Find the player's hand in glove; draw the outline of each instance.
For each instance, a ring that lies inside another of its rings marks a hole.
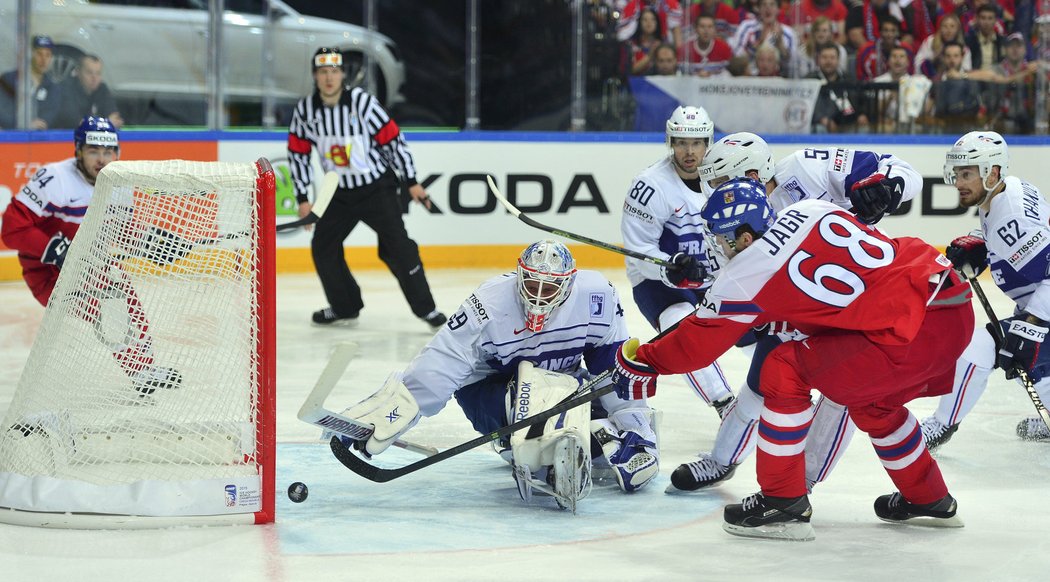
[[[1009,320],[1009,324],[1004,340],[1004,345],[999,349],[997,363],[1005,372],[1007,379],[1013,379],[1019,377],[1022,371],[1027,372],[1032,381],[1039,381],[1032,373],[1038,358],[1040,347],[1044,340],[1048,331],[1047,323],[1027,314],[1022,314]]]
[[[49,264],[61,269],[63,265],[71,241],[61,233],[56,233],[49,241],[40,260],[43,264]]]
[[[193,249],[193,242],[171,231],[155,226],[151,226],[145,235],[143,244],[144,256],[151,261],[160,265],[170,264],[186,256]]]
[[[853,213],[863,222],[867,224],[875,224],[886,214],[895,211],[900,204],[904,193],[904,181],[902,177],[894,177],[890,178],[880,173],[875,173],[855,183],[848,194],[850,200],[853,206]]]
[[[617,395],[623,400],[639,400],[645,397],[651,397],[655,395],[658,374],[656,370],[648,365],[635,359],[636,353],[640,343],[637,338],[630,338],[622,344],[620,349],[617,353],[614,371],[612,375],[612,381],[615,385]]]
[[[947,248],[945,254],[952,264],[954,268],[966,278],[971,279],[980,275],[987,266],[987,249],[984,239],[977,236],[968,235],[954,239]]]
[[[705,282],[706,270],[702,264],[694,257],[685,253],[679,252],[670,258],[671,266],[665,266],[661,268],[661,280],[670,287],[686,289],[695,289],[701,287]]]

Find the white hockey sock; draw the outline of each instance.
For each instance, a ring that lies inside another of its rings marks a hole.
[[[973,408],[987,386],[988,380],[993,370],[996,349],[994,340],[985,327],[979,325],[975,330],[972,339],[956,364],[956,369],[952,392],[940,398],[934,417],[945,427],[960,423]]]
[[[841,458],[849,444],[856,429],[855,425],[849,417],[847,408],[821,395],[817,402],[805,449],[807,482],[811,484],[824,481]]]
[[[737,400],[724,418],[719,428],[711,454],[715,461],[726,466],[740,463],[754,450],[756,443],[755,431],[763,404],[764,399],[745,385],[740,390]]]

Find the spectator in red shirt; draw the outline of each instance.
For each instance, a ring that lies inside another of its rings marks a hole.
[[[645,75],[651,73],[654,66],[653,52],[663,41],[664,34],[656,11],[646,7],[639,16],[637,29],[633,37],[626,42],[631,58],[630,75]]]
[[[672,42],[675,47],[681,46],[684,15],[683,10],[678,0],[628,0],[622,10],[619,22],[617,24],[617,39],[622,42],[627,40],[633,36],[639,24],[639,17],[644,8],[651,8],[656,11],[660,19],[661,28],[666,36],[663,40]]]
[[[882,74],[888,70],[888,62],[891,49],[900,45],[900,22],[892,16],[886,16],[880,22],[880,36],[877,40],[867,43],[857,52],[856,65],[856,77],[858,81],[869,81]]]
[[[726,68],[732,56],[732,52],[728,44],[716,35],[716,20],[712,16],[701,14],[694,21],[695,38],[684,46],[679,52],[679,60],[686,73],[704,77],[727,74]]]
[[[693,3],[689,12],[689,21],[695,24],[698,16],[702,15],[711,16],[714,20],[718,37],[724,40],[732,37],[741,19],[740,14],[726,3],[721,0],[700,0]]]

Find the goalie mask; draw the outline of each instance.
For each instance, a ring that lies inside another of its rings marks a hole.
[[[575,260],[566,246],[553,240],[544,240],[532,244],[520,255],[516,272],[519,293],[525,313],[526,329],[537,333],[542,329],[548,316],[565,301],[571,291],[577,272]]]
[[[976,166],[984,187],[988,191],[994,190],[1002,181],[1008,170],[1009,157],[1006,142],[1000,134],[990,131],[975,131],[966,134],[956,141],[947,154],[944,167],[944,183],[951,185],[955,185],[955,168],[959,167]],[[999,166],[999,182],[990,186],[986,183],[993,166]]]

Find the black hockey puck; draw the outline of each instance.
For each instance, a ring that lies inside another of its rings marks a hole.
[[[296,503],[301,503],[307,499],[309,492],[308,488],[303,482],[293,482],[288,489],[288,496],[290,500]]]

